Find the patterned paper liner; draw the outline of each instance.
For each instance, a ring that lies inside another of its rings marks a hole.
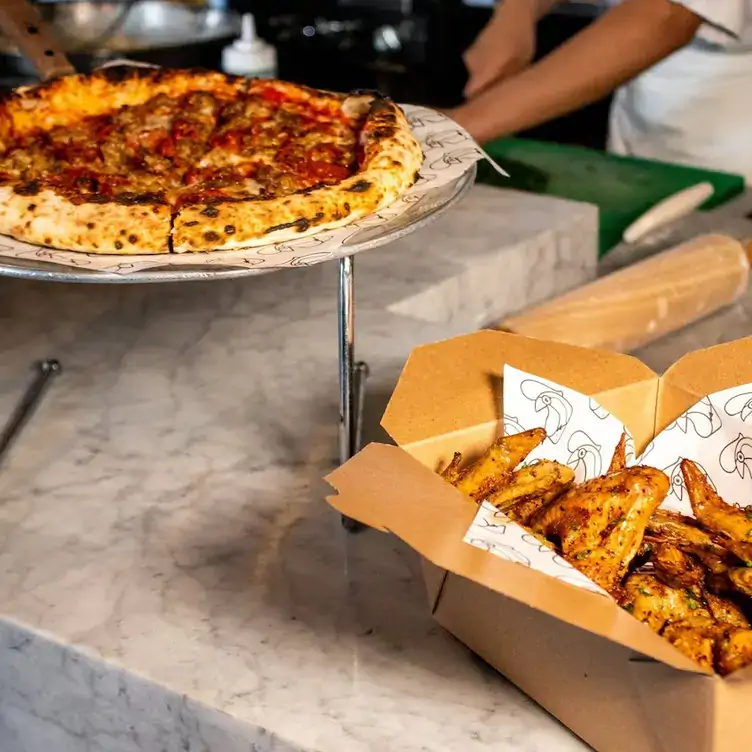
[[[639,458],[634,456],[634,444],[628,432],[628,464],[648,465],[664,471],[671,480],[671,489],[662,507],[693,516],[679,464],[683,458],[690,458],[698,464],[721,496],[731,502],[745,502],[752,494],[752,384],[745,384],[705,396],[656,436]],[[551,381],[506,365],[503,378],[504,434],[510,434],[542,426],[546,428],[549,437],[527,457],[526,464],[543,459],[558,461],[572,468],[578,482],[596,477],[606,470],[625,427],[594,399]],[[513,561],[584,589],[606,593],[524,529],[488,503],[482,503],[463,541],[509,561]]]
[[[0,236],[0,256],[41,261],[77,268],[125,275],[154,268],[176,269],[187,266],[213,268],[252,268],[259,273],[287,267],[309,266],[353,253],[347,242],[365,228],[372,230],[392,222],[422,201],[430,201],[430,193],[459,179],[473,164],[487,156],[466,131],[449,118],[429,108],[409,105],[403,105],[409,123],[423,150],[425,159],[416,184],[406,193],[385,209],[343,227],[295,240],[238,250],[177,254],[110,256],[58,250],[19,241],[7,236]]]

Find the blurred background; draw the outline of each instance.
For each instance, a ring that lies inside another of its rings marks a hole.
[[[62,45],[81,71],[117,57],[127,57],[174,67],[199,66],[220,69],[223,49],[239,35],[241,14],[253,13],[260,36],[277,49],[278,77],[336,91],[374,87],[399,101],[447,107],[459,103],[466,75],[461,55],[491,16],[493,0],[183,0],[121,0],[115,3],[92,0],[44,0],[37,3]],[[522,135],[553,142],[603,148],[606,142],[608,99]],[[594,2],[563,2],[538,25],[538,55],[545,55],[592,21],[600,10]],[[8,89],[35,80],[31,69],[8,41],[0,37],[0,87]]]

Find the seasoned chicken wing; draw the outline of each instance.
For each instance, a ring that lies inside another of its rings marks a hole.
[[[702,600],[698,589],[674,588],[661,581],[654,574],[637,572],[631,575],[625,580],[620,605],[628,611],[636,618],[649,626],[659,634],[668,622],[689,621],[698,617],[711,619],[711,615]]]
[[[752,509],[745,509],[726,502],[717,494],[700,468],[692,461],[685,459],[680,464],[691,505],[697,520],[710,530],[722,536],[722,543],[744,561],[752,562]]]
[[[732,601],[709,592],[705,592],[704,597],[709,611],[714,620],[722,624],[745,628],[749,628],[750,624],[740,607]]]
[[[511,472],[546,438],[545,429],[539,428],[503,437],[495,441],[479,459],[460,472],[453,483],[458,489],[478,502],[482,501],[503,485],[508,483]]]
[[[647,526],[647,532],[652,542],[663,542],[672,544],[677,548],[698,558],[710,571],[718,574],[723,573],[728,569],[730,557],[728,551],[710,534],[701,528],[695,519],[667,510],[657,509],[649,520]]]
[[[668,623],[663,632],[663,637],[670,641],[676,648],[706,669],[713,670],[716,645],[724,637],[725,629],[710,618],[704,617],[694,617],[690,620]]]
[[[492,494],[487,501],[506,513],[510,518],[523,524],[538,510],[552,501],[566,491],[574,483],[574,470],[555,461],[542,461],[529,466],[521,468],[512,473],[509,483]]]
[[[701,587],[706,576],[703,567],[689,555],[673,545],[666,543],[657,542],[652,545],[650,557],[656,576],[671,587],[682,588]]]
[[[727,675],[752,663],[752,630],[745,628],[730,628],[718,642],[717,649],[717,670],[723,675]]]
[[[453,485],[455,485],[460,476],[460,468],[462,460],[462,456],[460,452],[455,452],[451,461],[440,473],[442,478]]]
[[[623,432],[614,452],[608,469],[607,474],[617,472],[626,468],[626,443],[627,437],[626,432]]]
[[[640,546],[648,519],[662,502],[669,490],[669,478],[661,471],[647,467],[632,467],[609,475],[596,478],[574,487],[554,502],[542,509],[531,518],[530,525],[533,530],[558,543],[564,555],[579,569],[607,591],[614,590],[626,573],[629,564]]]
[[[745,567],[734,568],[729,569],[727,573],[731,586],[739,592],[747,596],[752,597],[752,569]]]

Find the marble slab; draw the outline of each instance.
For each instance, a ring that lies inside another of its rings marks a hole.
[[[324,501],[323,477],[337,455],[336,266],[330,264],[244,280],[137,287],[57,285],[0,279],[0,415],[7,415],[30,376],[32,361],[57,356],[65,368],[0,469],[0,751],[7,752],[217,752],[306,750],[310,752],[449,752],[497,749],[512,752],[575,752],[585,745],[437,627],[430,617],[417,560],[399,542],[376,532],[349,537]],[[358,353],[370,362],[368,437],[405,359],[413,346],[473,329],[479,323],[592,277],[595,267],[597,227],[594,207],[479,188],[434,225],[395,246],[362,254],[356,261]]]

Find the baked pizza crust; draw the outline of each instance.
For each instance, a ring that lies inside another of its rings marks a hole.
[[[176,211],[168,204],[143,198],[143,202],[113,201],[102,203],[72,201],[45,187],[35,192],[22,185],[0,185],[0,232],[30,243],[88,253],[122,255],[221,251],[281,242],[338,227],[375,212],[393,202],[415,182],[423,160],[422,152],[399,106],[377,94],[346,95],[332,94],[282,82],[273,82],[286,96],[318,104],[337,99],[348,116],[366,115],[360,137],[363,156],[359,171],[340,182],[273,199],[220,199],[215,202],[186,205]],[[59,126],[71,125],[85,117],[109,113],[123,106],[141,105],[161,93],[174,97],[203,90],[233,98],[259,82],[212,72],[158,69],[124,68],[109,68],[88,76],[74,75],[34,87],[20,88],[0,101],[0,151],[6,148],[10,139]]]
[[[248,200],[192,205],[181,209],[175,219],[172,237],[174,251],[178,253],[236,249],[282,242],[338,227],[378,211],[390,204],[414,184],[423,160],[421,148],[412,133],[402,110],[390,100],[372,95],[358,95],[345,100],[343,107],[353,111],[360,107],[369,109],[361,136],[365,156],[362,168],[354,175],[339,183],[269,200]]]
[[[0,186],[0,232],[25,242],[57,248],[101,254],[126,255],[169,253],[169,239],[172,219],[170,206],[166,204],[132,205],[113,203],[101,204],[89,203],[77,204],[47,189],[32,195],[19,195],[12,186]]]

